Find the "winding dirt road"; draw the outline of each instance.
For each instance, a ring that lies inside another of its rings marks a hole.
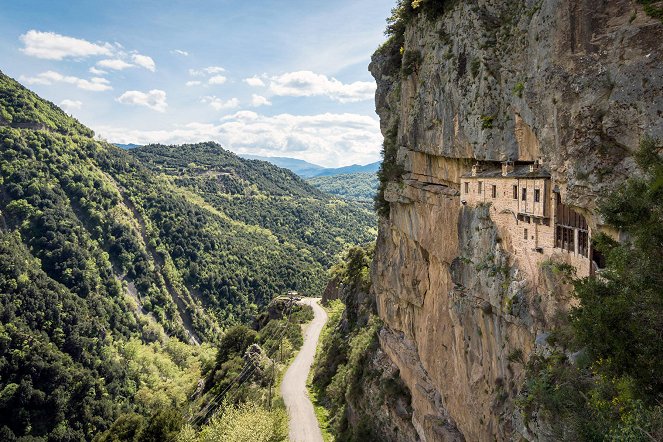
[[[322,434],[311,402],[309,398],[306,386],[308,375],[313,362],[320,333],[327,320],[327,313],[319,304],[320,299],[310,298],[305,298],[300,303],[312,306],[315,315],[313,321],[306,327],[303,346],[293,362],[286,372],[281,384],[281,393],[288,411],[289,419],[289,436],[290,442],[323,442]]]

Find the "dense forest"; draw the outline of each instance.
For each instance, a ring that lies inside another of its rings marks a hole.
[[[376,173],[364,172],[360,173],[342,174],[339,175],[315,177],[307,179],[307,182],[316,188],[324,192],[343,198],[356,201],[367,202],[371,202],[374,200],[378,186],[378,178]]]
[[[287,171],[262,162],[241,160],[214,144],[178,147],[150,146],[130,153],[93,138],[93,132],[0,72],[0,440],[88,440],[110,429],[135,432],[124,439],[146,440],[168,422],[184,423],[176,418],[196,410],[184,410],[200,379],[213,379],[220,386],[225,376],[231,376],[244,347],[226,362],[218,360],[216,348],[230,326],[253,323],[254,341],[261,348],[270,349],[269,338],[275,326],[253,320],[277,294],[293,289],[312,294],[320,291],[335,255],[352,242],[369,240],[376,233],[371,212],[321,193]],[[206,382],[197,396],[202,404],[214,387]],[[164,409],[176,409],[174,418]]]

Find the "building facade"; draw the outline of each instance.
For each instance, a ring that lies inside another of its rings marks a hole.
[[[521,268],[533,277],[538,274],[537,268],[544,261],[549,260],[571,264],[576,270],[577,277],[588,276],[594,272],[596,264],[592,264],[591,231],[583,215],[562,203],[561,195],[552,182],[550,174],[538,163],[518,164],[511,162],[497,163],[477,164],[472,167],[472,171],[461,176],[461,204],[473,207],[483,204],[489,204],[491,218],[496,225],[503,240],[508,242]]]

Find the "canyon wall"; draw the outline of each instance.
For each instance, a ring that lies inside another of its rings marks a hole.
[[[383,49],[376,51],[369,69],[377,81],[376,106],[384,136],[393,138],[398,148],[396,158],[404,174],[386,186],[384,194],[390,213],[381,219],[376,254],[372,268],[372,289],[384,327],[380,331],[380,347],[398,369],[412,396],[412,423],[421,441],[547,440],[545,423],[522,419],[514,402],[524,381],[523,363],[532,352],[545,347],[545,338],[558,313],[571,305],[570,288],[550,266],[514,260],[510,232],[497,226],[489,208],[460,205],[460,177],[476,161],[543,161],[564,202],[585,215],[592,229],[603,228],[596,210],[597,197],[617,187],[628,176],[639,173],[631,155],[644,135],[663,139],[663,26],[659,20],[647,16],[637,2],[622,0],[524,0],[510,1],[480,0],[454,3],[434,20],[419,14],[407,23],[403,52],[412,51],[420,55],[410,73],[394,67],[394,58]]]

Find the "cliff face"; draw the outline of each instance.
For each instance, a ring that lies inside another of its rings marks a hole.
[[[548,267],[513,260],[510,234],[495,225],[487,207],[468,208],[460,205],[460,177],[475,160],[543,161],[564,202],[585,215],[591,228],[601,228],[601,219],[594,213],[597,197],[618,185],[626,177],[638,171],[630,155],[644,135],[663,139],[663,66],[661,46],[663,27],[660,21],[647,16],[637,3],[625,0],[598,1],[582,0],[501,1],[481,0],[456,3],[435,21],[420,14],[406,25],[404,51],[417,51],[421,56],[409,75],[393,68],[393,58],[378,50],[369,68],[377,81],[376,106],[385,138],[397,131],[398,159],[404,170],[402,182],[388,184],[384,196],[390,207],[389,217],[381,221],[372,274],[372,288],[384,326],[380,333],[380,346],[397,367],[412,396],[412,421],[421,440],[508,440],[522,436],[530,440],[546,439],[545,431],[530,422],[528,428],[515,410],[514,399],[523,385],[523,362],[533,350],[545,344],[545,337],[558,312],[569,307],[568,289]]]

